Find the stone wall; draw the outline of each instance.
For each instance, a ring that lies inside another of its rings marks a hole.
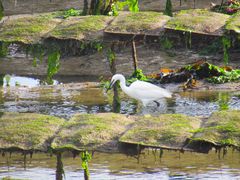
[[[22,14],[45,12],[46,12],[58,10],[68,9],[73,7],[78,9],[82,9],[83,7],[83,0],[2,0],[5,11],[5,15]],[[176,10],[194,8],[208,8],[211,6],[211,2],[218,4],[220,4],[222,0],[172,0],[173,5],[173,9]],[[165,6],[166,0],[139,0],[140,11],[141,10],[146,10],[144,11],[151,10],[160,11],[164,10]]]

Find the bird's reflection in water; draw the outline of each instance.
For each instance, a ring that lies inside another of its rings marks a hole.
[[[161,98],[163,99],[159,99],[157,102],[159,103],[153,102],[149,103],[148,105],[144,107],[143,105],[141,108],[141,110],[139,114],[142,115],[150,114],[156,116],[162,114],[167,113],[168,107],[167,102],[165,98]]]

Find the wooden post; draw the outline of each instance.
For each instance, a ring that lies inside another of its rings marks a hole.
[[[119,96],[117,84],[116,82],[113,87],[113,94],[114,92],[112,105],[113,107],[113,112],[119,113],[120,111],[121,106]],[[113,42],[110,49],[111,52],[109,53],[114,53],[114,57],[113,55],[109,61],[110,61],[110,70],[112,74],[112,75],[116,74],[116,62],[114,49],[115,45]]]
[[[132,44],[132,54],[134,69],[134,71],[135,73],[138,68],[138,63],[136,49],[135,41],[133,39]]]
[[[84,180],[89,180],[90,178],[89,177],[89,173],[87,169],[84,169]]]
[[[24,155],[23,159],[24,163],[24,170],[26,170],[27,164],[27,159],[26,155],[27,157],[26,152],[24,152],[23,157]]]
[[[89,10],[88,7],[88,0],[84,0],[84,5],[82,15],[87,15]]]
[[[63,167],[62,158],[62,154],[59,152],[58,151],[56,155],[57,159],[56,172],[56,180],[63,180],[63,173],[64,175]]]
[[[222,0],[221,3],[220,8],[219,6],[219,11],[220,11],[224,3],[224,0]]]

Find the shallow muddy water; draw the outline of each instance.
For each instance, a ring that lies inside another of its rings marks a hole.
[[[113,154],[95,153],[89,164],[91,179],[103,180],[108,179],[166,179],[218,179],[240,179],[240,153],[229,151],[225,157],[219,156],[213,150],[208,154],[201,154],[185,152],[184,154],[172,151],[164,151],[163,156],[160,160],[158,154],[154,156],[153,151],[144,151],[145,155],[140,156],[139,163],[136,158],[127,156],[122,154]],[[8,176],[25,179],[43,180],[44,179],[55,179],[56,165],[56,157],[43,154],[35,154],[31,160],[28,156],[27,161],[26,168],[24,168],[23,157],[19,154],[13,154],[10,159],[6,153],[5,157],[0,157],[0,178]],[[71,155],[65,154],[62,159],[64,164],[65,178],[68,180],[83,179],[83,172],[81,169],[81,161],[79,157],[73,159]]]
[[[39,86],[40,80],[38,79],[26,77],[12,76],[10,79],[10,86],[6,87],[6,80],[3,86],[0,90],[0,111],[29,112],[33,112],[53,115],[62,117],[69,118],[76,113],[88,113],[111,112],[112,111],[112,103],[113,95],[111,91],[107,93],[105,90],[99,87],[99,83],[95,82],[88,82],[82,83],[76,82],[76,79],[68,80],[75,83],[62,84],[61,80],[55,80],[55,83],[60,85],[48,86]],[[209,116],[211,113],[220,109],[240,109],[239,92],[209,91],[183,91],[179,92],[176,88],[177,85],[168,85],[167,88],[174,93],[174,97],[166,100],[164,99],[159,101],[160,105],[158,108],[155,103],[147,105],[149,107],[142,107],[141,103],[128,97],[121,92],[120,91],[121,107],[119,112],[123,114],[139,115],[144,114],[149,114],[158,115],[164,113],[181,113],[194,116]],[[67,80],[62,78],[62,82]],[[18,82],[19,86],[16,86],[16,82]]]

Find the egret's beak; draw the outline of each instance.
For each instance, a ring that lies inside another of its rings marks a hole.
[[[107,92],[110,90],[115,82],[116,81],[111,81],[109,86],[106,91]]]

